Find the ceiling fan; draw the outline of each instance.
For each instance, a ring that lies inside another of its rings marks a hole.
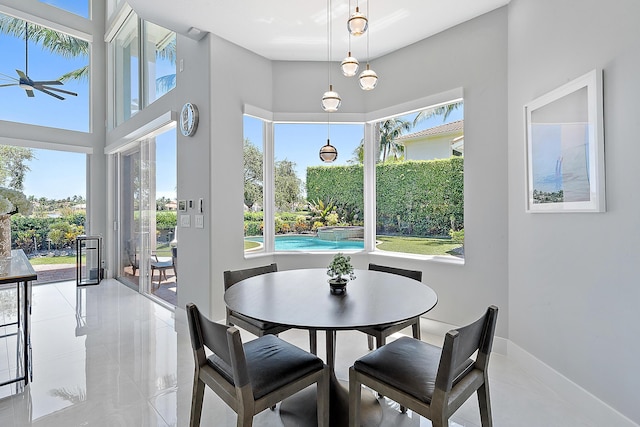
[[[16,70],[19,78],[8,76],[3,74],[3,76],[16,81],[15,83],[5,84],[0,85],[0,87],[17,86],[25,90],[28,97],[34,97],[34,89],[61,100],[66,99],[53,91],[69,95],[77,96],[77,93],[53,87],[50,87],[53,85],[58,86],[63,84],[62,82],[57,80],[43,81],[33,81],[28,75],[28,23],[25,21],[25,71]]]

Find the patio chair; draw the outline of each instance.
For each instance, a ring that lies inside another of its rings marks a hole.
[[[190,418],[190,427],[200,426],[205,386],[209,387],[228,405],[237,413],[237,426],[251,426],[254,415],[268,408],[273,408],[277,403],[315,383],[317,388],[317,426],[329,427],[329,368],[317,357],[272,335],[263,336],[242,345],[239,329],[213,322],[202,315],[194,304],[190,303],[186,307],[191,342],[195,361],[195,367]],[[205,348],[213,353],[208,357]],[[217,424],[214,420],[210,420],[211,425]]]
[[[447,427],[450,416],[472,395],[477,391],[482,427],[492,427],[492,421],[487,370],[494,336],[498,310],[496,306],[490,306],[482,317],[471,324],[448,332],[442,348],[408,337],[404,337],[381,347],[357,360],[349,371],[349,385],[350,389],[349,406],[349,426],[360,426],[360,404],[362,384],[370,388],[400,404],[401,412],[405,412],[407,407],[423,417],[430,419],[433,427]],[[477,351],[475,360],[470,358]]]
[[[405,321],[392,324],[363,329],[361,331],[368,335],[368,346],[369,350],[373,350],[373,338],[376,338],[376,349],[384,345],[387,337],[407,327],[411,326],[413,331],[413,337],[417,339],[421,339],[420,326],[420,317],[416,317]],[[422,272],[417,270],[410,270],[385,266],[370,263],[368,269],[370,270],[384,272],[394,274],[411,278],[415,280],[422,281]],[[392,282],[389,286],[393,286]]]
[[[276,335],[292,328],[288,326],[262,321],[231,311],[227,306],[227,324],[238,326],[255,335],[260,336],[271,334]],[[225,291],[238,282],[242,280],[262,274],[277,271],[277,263],[269,264],[271,265],[232,271],[229,270],[224,272],[224,283]],[[317,335],[315,330],[309,330],[310,342],[310,350],[312,354],[317,354]]]

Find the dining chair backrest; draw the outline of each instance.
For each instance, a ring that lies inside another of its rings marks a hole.
[[[220,387],[218,390],[222,399],[229,403],[237,399],[239,395],[246,393],[251,397],[252,391],[244,349],[239,330],[236,328],[214,322],[203,316],[192,302],[186,306],[193,350],[198,369],[210,369],[212,365],[208,363],[205,348],[211,351],[215,357],[209,356],[208,360],[212,363],[219,375],[214,378]]]
[[[232,271],[229,270],[224,272],[224,283],[225,291],[231,287],[231,286],[240,281],[248,278],[267,273],[274,272],[278,271],[276,262],[271,264],[264,266]]]
[[[370,263],[368,269],[374,271],[384,272],[403,276],[411,278],[418,281],[422,281],[422,271],[416,270],[411,270],[399,268],[380,265]]]
[[[490,306],[485,315],[469,325],[449,331],[445,336],[440,362],[436,379],[436,390],[447,392],[451,391],[455,381],[460,375],[471,356],[478,351],[473,368],[486,373],[487,369],[495,331],[498,310],[497,306]]]

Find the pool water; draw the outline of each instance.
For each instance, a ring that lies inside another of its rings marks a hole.
[[[275,251],[284,251],[307,250],[317,251],[328,250],[362,250],[364,247],[364,241],[352,241],[348,240],[344,241],[332,241],[322,240],[314,236],[295,235],[293,236],[276,236],[275,241]],[[245,240],[263,243],[263,237],[250,237]]]

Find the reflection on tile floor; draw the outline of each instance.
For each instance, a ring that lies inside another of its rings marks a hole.
[[[65,282],[33,287],[32,335],[33,351],[33,382],[21,392],[16,393],[16,386],[0,386],[0,426],[188,426],[193,366],[184,310],[177,309],[174,313],[113,280],[105,280],[100,285],[76,289],[75,282]],[[490,368],[490,379],[494,426],[588,426],[592,425],[547,387],[524,373],[512,362],[502,356],[493,354]],[[339,378],[348,378],[348,368],[354,360],[367,352],[366,337],[358,332],[340,332],[338,336],[336,372]],[[214,393],[206,390],[202,426],[225,427],[236,426],[236,416]],[[381,426],[422,427],[432,424],[413,413],[400,414],[395,403],[382,398],[383,418]],[[450,426],[480,426],[477,401],[471,397],[452,418]],[[0,379],[9,376],[15,367],[15,355],[10,342],[0,339]],[[283,427],[277,410],[263,412],[257,416],[253,425],[261,427]],[[281,337],[303,348],[308,349],[308,336],[306,332],[293,330],[282,333]],[[424,334],[422,339],[439,344],[440,338]],[[323,340],[319,338],[319,354],[324,354]],[[1,304],[0,309],[7,309],[11,304]],[[12,314],[0,312],[0,318]],[[252,335],[246,334],[243,339],[251,339]]]

